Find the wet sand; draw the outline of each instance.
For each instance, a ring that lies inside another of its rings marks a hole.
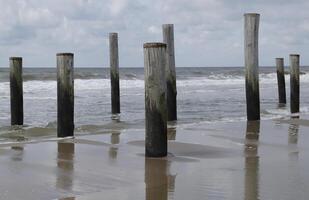
[[[301,116],[301,119],[283,119],[264,121],[257,123],[240,122],[186,125],[182,125],[169,129],[169,153],[166,158],[156,159],[149,159],[144,157],[144,133],[143,129],[114,130],[109,132],[86,135],[79,135],[74,138],[68,138],[60,140],[47,138],[36,141],[29,140],[4,144],[0,144],[0,199],[52,199],[81,200],[104,199],[145,199],[149,200],[186,199],[243,199],[247,200],[266,199],[309,199],[309,116]]]

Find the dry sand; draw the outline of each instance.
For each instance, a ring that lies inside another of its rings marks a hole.
[[[284,200],[297,199],[309,199],[309,122],[304,115],[301,119],[283,119],[271,121],[262,121],[258,124],[242,122],[236,123],[227,123],[184,125],[169,129],[169,154],[166,158],[158,159],[148,159],[144,157],[144,129],[118,131],[63,139],[47,139],[43,141],[35,141],[13,142],[0,145],[0,200],[24,199],[44,199],[89,200],[96,199],[145,199],[149,200],[186,199],[233,199],[237,200],[276,199]]]

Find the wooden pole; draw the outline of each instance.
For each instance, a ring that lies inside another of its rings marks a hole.
[[[245,36],[245,66],[246,86],[246,90],[247,112],[247,117],[248,121],[260,120],[260,109],[259,86],[259,72],[258,49],[258,43],[259,23],[260,15],[254,13],[244,14],[245,18],[244,34]]]
[[[168,121],[172,121],[177,120],[177,97],[176,76],[175,62],[174,39],[174,28],[173,24],[164,24],[163,26],[162,24],[163,34],[163,42],[168,45],[167,46],[167,56],[166,63],[167,61],[166,70],[167,94],[167,113]]]
[[[23,117],[24,119],[23,112],[23,88],[22,67],[22,58],[20,57],[12,57],[8,60],[10,60],[10,87],[11,107],[11,125],[23,125]]]
[[[146,126],[146,142],[145,146],[146,150],[146,157],[163,157],[167,155],[167,123],[166,88],[165,70],[166,60],[166,44],[162,43],[145,43],[144,46],[144,55],[145,77],[145,104]]]
[[[74,75],[73,77],[74,71],[73,69],[74,65],[74,55],[71,53],[58,53],[57,56],[57,96],[58,94],[57,103],[58,114],[57,129],[58,137],[66,137],[74,135]]]
[[[118,46],[118,34],[116,33],[111,33],[109,34],[110,50],[110,68],[111,88],[111,106],[112,114],[116,114],[120,113],[120,97],[119,78],[119,65]]]
[[[299,73],[300,57],[299,55],[293,54],[291,55],[290,56],[290,107],[291,113],[299,113],[299,108],[300,90]]]
[[[284,64],[284,59],[282,58],[276,58],[277,77],[278,85],[279,104],[286,104],[286,96],[285,81]]]

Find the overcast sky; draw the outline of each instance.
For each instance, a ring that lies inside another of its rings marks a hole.
[[[274,57],[285,57],[288,65],[288,54],[293,53],[301,53],[301,65],[309,64],[309,0],[303,0],[0,0],[0,66],[7,66],[9,56],[22,56],[24,60],[24,65],[30,67],[55,67],[55,56],[57,52],[73,52],[75,56],[75,67],[105,67],[109,66],[108,43],[108,32],[119,32],[120,67],[143,67],[143,58],[142,43],[162,40],[161,25],[165,23],[174,23],[175,30],[176,65],[180,67],[191,66],[243,66],[243,14],[247,12],[256,12],[261,14],[260,31],[260,65],[274,65]]]

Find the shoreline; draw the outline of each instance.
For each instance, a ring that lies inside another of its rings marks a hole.
[[[208,124],[192,127],[172,128],[169,132],[169,153],[167,157],[160,159],[150,159],[144,157],[144,135],[143,130],[127,130],[102,134],[78,135],[73,138],[67,138],[59,140],[49,139],[41,141],[17,143],[4,145],[0,145],[0,169],[3,174],[0,184],[0,199],[74,199],[78,200],[89,199],[150,199],[202,199],[206,197],[210,199],[288,199],[292,197],[299,199],[309,195],[306,190],[298,190],[309,184],[309,175],[305,169],[309,166],[309,148],[306,144],[309,140],[308,130],[309,122],[307,116],[301,116],[301,120],[291,120],[283,119],[261,121],[259,126],[249,125],[245,122],[236,122]],[[290,177],[289,173],[294,173],[298,176]]]

